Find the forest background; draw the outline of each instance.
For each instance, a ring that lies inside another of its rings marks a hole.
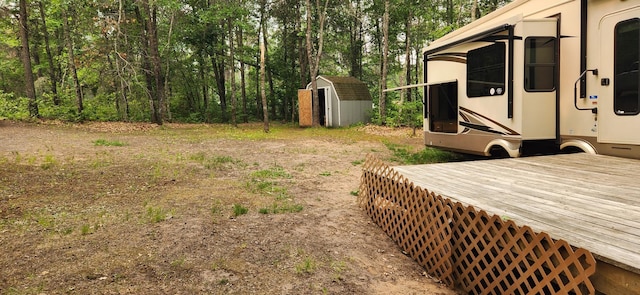
[[[303,89],[316,75],[353,76],[367,83],[374,99],[373,123],[393,126],[422,124],[422,91],[415,89],[387,92],[381,90],[400,86],[419,83],[421,79],[421,51],[430,42],[504,5],[508,0],[182,0],[58,0],[14,1],[0,0],[0,118],[19,119],[40,118],[70,121],[126,121],[232,123],[264,121],[267,130],[269,119],[297,123],[297,89]],[[314,113],[314,125],[318,123]]]

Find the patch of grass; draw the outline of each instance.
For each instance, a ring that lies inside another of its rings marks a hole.
[[[334,280],[339,281],[343,280],[343,274],[347,269],[346,263],[343,261],[335,261],[331,262],[331,269],[333,270],[333,274]]]
[[[45,170],[52,168],[58,164],[57,159],[56,161],[55,156],[48,154],[44,156],[43,164],[42,162],[41,167],[41,168]]]
[[[127,144],[123,142],[115,140],[98,139],[94,141],[93,140],[94,146],[115,146],[119,147],[126,146]]]
[[[331,172],[325,171],[319,174],[321,176],[330,176],[332,175]]]
[[[233,207],[233,212],[234,216],[238,216],[243,215],[248,213],[248,208],[247,208],[240,204],[234,204]]]
[[[171,261],[170,265],[172,266],[170,267],[178,268],[182,267],[185,263],[186,262],[186,258],[183,256],[181,256],[181,257],[175,260]]]
[[[359,194],[359,190],[354,190],[356,191],[352,191],[349,193],[353,196],[358,196]]]
[[[218,282],[219,285],[225,285],[229,283],[229,280],[225,278],[221,279]]]
[[[219,170],[227,168],[227,164],[232,164],[239,163],[239,161],[232,158],[233,157],[225,156],[214,156],[214,157],[207,159],[204,164],[204,167],[208,169],[215,170]]]
[[[233,158],[229,156],[217,156],[208,157],[205,152],[199,152],[189,156],[189,159],[195,162],[202,164],[206,169],[213,170],[222,170],[231,168],[231,166],[238,164],[242,164],[242,161]]]
[[[273,196],[274,200],[271,204],[259,209],[258,212],[262,214],[296,213],[303,210],[303,206],[295,203],[292,198],[288,193],[287,188],[278,184],[275,180],[280,179],[289,179],[293,176],[283,169],[283,167],[276,165],[271,168],[257,171],[251,173],[251,179],[247,185],[252,192],[259,193],[268,196]]]
[[[211,206],[211,214],[215,216],[221,212],[222,212],[222,205],[220,201],[219,200],[215,200],[217,201]]]
[[[291,213],[295,213],[300,212],[305,208],[301,205],[288,202],[280,203],[275,202],[269,207],[261,208],[259,209],[259,213],[264,214],[270,214]]]
[[[354,160],[356,161],[352,161],[351,163],[353,166],[357,166],[362,164],[363,162],[364,164],[364,160]]]
[[[271,168],[262,170],[256,171],[251,174],[251,177],[258,179],[273,179],[280,178],[289,179],[293,177],[289,174],[289,173],[285,171],[283,167],[276,165],[272,167]]]
[[[81,226],[81,235],[85,235],[92,234],[93,232],[93,230],[92,230],[90,225],[86,225],[86,224]]]
[[[404,164],[412,165],[419,164],[438,163],[456,161],[463,160],[462,156],[454,153],[437,149],[427,147],[414,153],[410,147],[392,143],[386,142],[384,143],[393,154],[391,160]]]
[[[169,219],[172,218],[172,211],[159,207],[148,206],[146,212],[146,216],[148,221],[152,223],[156,223],[164,221]]]
[[[311,274],[315,271],[317,267],[317,263],[313,257],[305,257],[302,261],[295,266],[296,273],[301,274]]]
[[[39,225],[46,229],[51,229],[54,225],[55,221],[53,217],[54,216],[43,214],[37,216],[37,221],[38,225]]]

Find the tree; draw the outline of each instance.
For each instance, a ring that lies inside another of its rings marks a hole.
[[[162,110],[164,91],[164,77],[162,73],[162,67],[159,52],[159,44],[157,28],[157,2],[150,5],[149,0],[138,0],[144,14],[141,19],[144,26],[146,54],[145,57],[147,68],[145,72],[147,79],[147,86],[148,94],[150,99],[151,115],[152,122],[163,125]]]
[[[53,103],[57,106],[61,104],[60,99],[57,92],[57,73],[56,68],[54,65],[54,59],[50,44],[49,34],[47,26],[45,8],[42,0],[38,2],[40,12],[40,16],[42,24],[42,31],[45,42],[45,47],[49,69],[49,77],[51,85],[51,90],[53,94]]]
[[[29,34],[27,22],[27,0],[20,0],[19,5],[19,18],[21,46],[21,57],[24,69],[25,83],[25,88],[26,94],[29,99],[29,113],[31,117],[39,117],[39,112],[36,100],[36,95],[35,91],[34,78],[32,70],[31,58],[29,46]]]
[[[387,109],[386,102],[386,94],[385,90],[387,89],[388,60],[389,50],[389,0],[385,0],[384,5],[383,25],[382,56],[382,60],[380,84],[379,109],[379,113],[381,124],[384,125],[386,124]]]
[[[67,48],[68,62],[68,68],[74,83],[74,87],[75,91],[77,112],[78,117],[82,120],[83,116],[83,95],[77,72],[75,55],[74,52],[74,44],[72,38],[72,31],[71,26],[69,22],[69,16],[66,10],[64,10],[62,15],[63,19],[63,28],[64,34],[65,44]]]
[[[319,96],[317,86],[317,81],[316,77],[318,73],[322,54],[324,37],[323,33],[327,9],[329,1],[325,0],[324,6],[320,7],[320,0],[316,0],[315,7],[317,9],[322,9],[318,16],[319,22],[319,26],[317,34],[317,49],[312,42],[312,8],[310,0],[306,0],[306,16],[307,20],[306,37],[306,49],[309,62],[309,67],[312,86],[312,126],[316,127],[320,125],[319,118]]]

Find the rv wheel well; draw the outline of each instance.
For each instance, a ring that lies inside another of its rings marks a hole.
[[[568,146],[561,150],[561,152],[566,154],[579,153],[584,153],[585,151],[578,147],[574,146]]]
[[[484,155],[494,158],[520,157],[520,142],[510,142],[506,140],[502,139],[497,139],[491,141],[486,147],[484,151]]]
[[[511,156],[510,155],[504,147],[497,145],[492,145],[489,150],[489,154],[491,158],[497,158],[499,159],[504,158],[508,158]]]
[[[597,153],[594,147],[589,143],[585,141],[578,139],[573,139],[563,142],[560,146],[560,148],[561,152],[566,153],[575,153],[584,152],[590,154],[597,154]]]

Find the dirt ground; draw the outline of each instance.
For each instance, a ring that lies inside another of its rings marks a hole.
[[[104,123],[66,124],[53,122],[23,123],[0,120],[0,294],[406,294],[456,294],[425,275],[425,271],[403,253],[366,215],[356,202],[362,164],[367,154],[373,153],[384,159],[391,158],[384,141],[420,148],[422,144],[421,136],[411,137],[411,129],[389,129],[369,126],[347,129],[305,129],[276,125],[269,134],[262,133],[260,124],[241,125],[238,129],[225,125],[186,125],[170,124],[160,127],[149,124]]]

